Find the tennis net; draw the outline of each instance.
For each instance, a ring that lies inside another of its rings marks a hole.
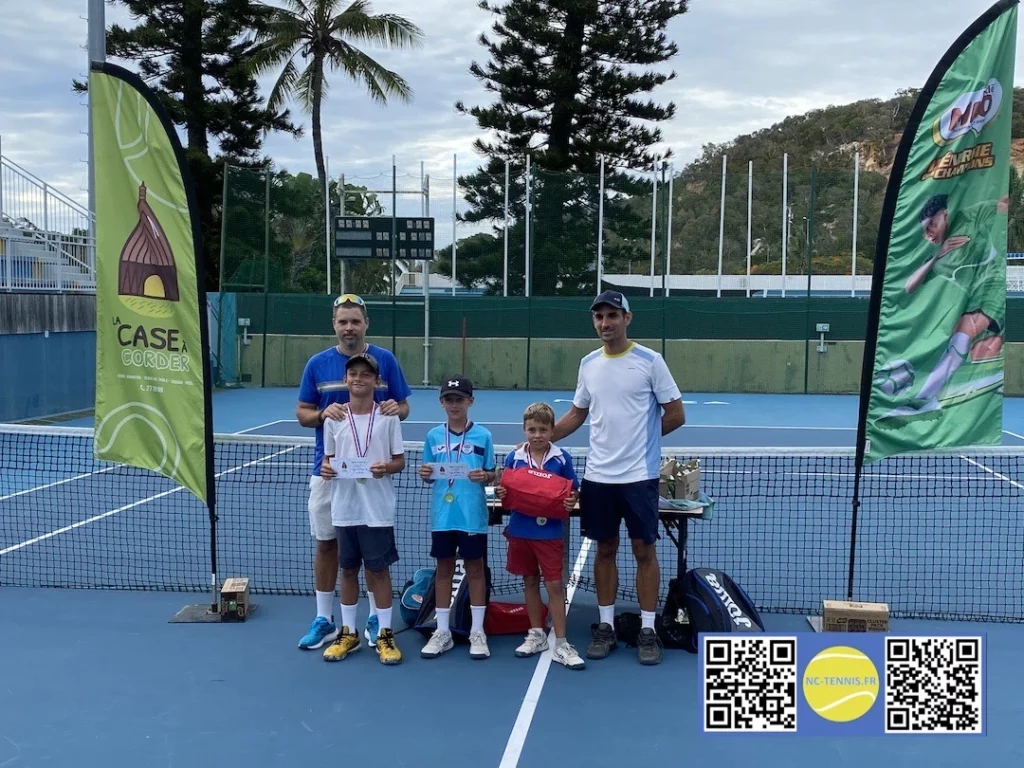
[[[94,460],[90,429],[0,426],[0,585],[202,592],[209,589],[211,534],[207,508],[188,492],[155,473]],[[896,617],[1024,621],[1024,451],[994,449],[961,454],[933,454],[892,458],[864,468],[853,563],[853,599],[886,602]],[[665,454],[701,460],[702,489],[716,501],[714,519],[690,521],[688,566],[721,568],[745,588],[762,611],[818,613],[823,599],[845,599],[850,569],[854,464],[852,450],[693,450]],[[307,498],[314,451],[312,438],[221,435],[216,437],[217,506],[216,539],[219,578],[247,576],[256,593],[312,595],[313,544],[309,533]],[[395,478],[398,501],[396,533],[401,560],[392,570],[396,594],[419,567],[431,567],[429,489],[416,476],[423,445],[406,442],[407,468]],[[490,527],[488,556],[496,595],[519,594],[521,581],[505,571],[505,540],[498,525]],[[579,588],[593,592],[594,546],[582,560],[578,518],[569,523],[568,564],[584,561],[575,579]],[[635,601],[635,566],[624,530],[619,555],[619,599]],[[664,531],[658,546],[662,597],[675,570],[676,548]],[[583,476],[585,450],[571,450],[578,475]],[[498,447],[499,465],[510,447]]]

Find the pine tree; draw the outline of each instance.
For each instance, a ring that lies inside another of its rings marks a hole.
[[[688,0],[512,0],[500,6],[483,0],[479,7],[495,14],[494,39],[482,34],[480,41],[491,57],[486,65],[473,64],[470,71],[499,100],[488,106],[455,105],[458,112],[474,117],[480,129],[494,135],[495,139],[477,139],[474,149],[488,158],[482,169],[459,180],[471,209],[464,217],[470,223],[503,218],[505,161],[510,161],[516,183],[509,192],[515,210],[522,211],[525,200],[524,167],[526,153],[532,158],[531,200],[539,228],[531,227],[532,293],[538,295],[586,293],[594,290],[599,156],[607,158],[606,181],[610,194],[620,188],[627,196],[635,187],[614,168],[651,168],[656,159],[650,149],[663,139],[656,125],[675,116],[674,104],[659,105],[645,96],[675,77],[675,73],[652,69],[674,57],[678,49],[664,34],[669,21],[687,11]],[[637,218],[631,206],[605,202],[606,222],[617,215]],[[510,241],[523,242],[525,227],[521,219],[510,225]],[[522,293],[522,281],[510,278],[510,293]],[[495,264],[493,254],[477,254],[479,258]],[[517,279],[523,271],[509,267]],[[500,281],[501,269],[489,277]],[[467,264],[467,276],[476,270]]]
[[[120,60],[136,70],[156,92],[174,124],[183,128],[189,169],[194,180],[206,260],[208,287],[215,288],[219,279],[217,275],[220,238],[218,212],[221,205],[223,162],[227,160],[236,165],[262,165],[261,150],[266,133],[279,130],[298,136],[301,131],[291,123],[288,111],[267,109],[260,97],[257,82],[247,65],[253,49],[252,32],[262,29],[269,19],[269,10],[250,0],[120,0],[137,23],[130,28],[114,25],[107,30],[107,59]],[[217,151],[211,155],[211,142],[217,143]],[[75,83],[76,90],[84,90],[83,83]]]

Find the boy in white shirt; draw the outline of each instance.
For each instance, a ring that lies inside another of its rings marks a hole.
[[[356,628],[360,567],[364,567],[367,586],[375,598],[380,628],[376,646],[382,664],[399,664],[402,658],[391,627],[392,597],[391,565],[399,560],[394,533],[396,501],[391,475],[403,471],[405,461],[400,421],[397,416],[384,416],[374,401],[374,392],[379,376],[379,365],[372,355],[364,353],[350,357],[345,366],[345,382],[350,394],[345,420],[328,419],[324,426],[324,467],[332,466],[337,475],[330,479],[332,520],[337,534],[341,575],[341,625],[339,637],[322,653],[325,661],[340,661],[361,647]]]

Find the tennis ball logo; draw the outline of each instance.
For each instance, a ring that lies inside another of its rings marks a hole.
[[[803,680],[803,693],[808,704],[818,715],[832,722],[849,722],[864,716],[871,708],[877,699],[879,686],[878,672],[871,660],[862,652],[851,647],[835,646],[822,651],[813,658],[804,671]]]

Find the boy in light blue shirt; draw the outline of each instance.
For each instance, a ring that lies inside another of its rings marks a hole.
[[[436,558],[435,591],[437,628],[420,653],[423,658],[435,658],[454,647],[449,621],[456,554],[463,560],[469,584],[472,619],[470,634],[470,656],[475,659],[488,658],[489,651],[483,627],[486,608],[486,583],[484,563],[487,547],[488,511],[484,486],[494,482],[496,471],[492,436],[488,429],[469,420],[468,412],[474,401],[472,383],[464,376],[445,378],[440,391],[440,401],[447,414],[447,422],[430,430],[425,440],[423,460],[419,472],[421,479],[432,486],[431,503],[432,540],[431,557]],[[444,465],[466,465],[465,476],[445,477],[439,473],[452,474]],[[434,478],[434,465],[438,465],[438,477]]]

